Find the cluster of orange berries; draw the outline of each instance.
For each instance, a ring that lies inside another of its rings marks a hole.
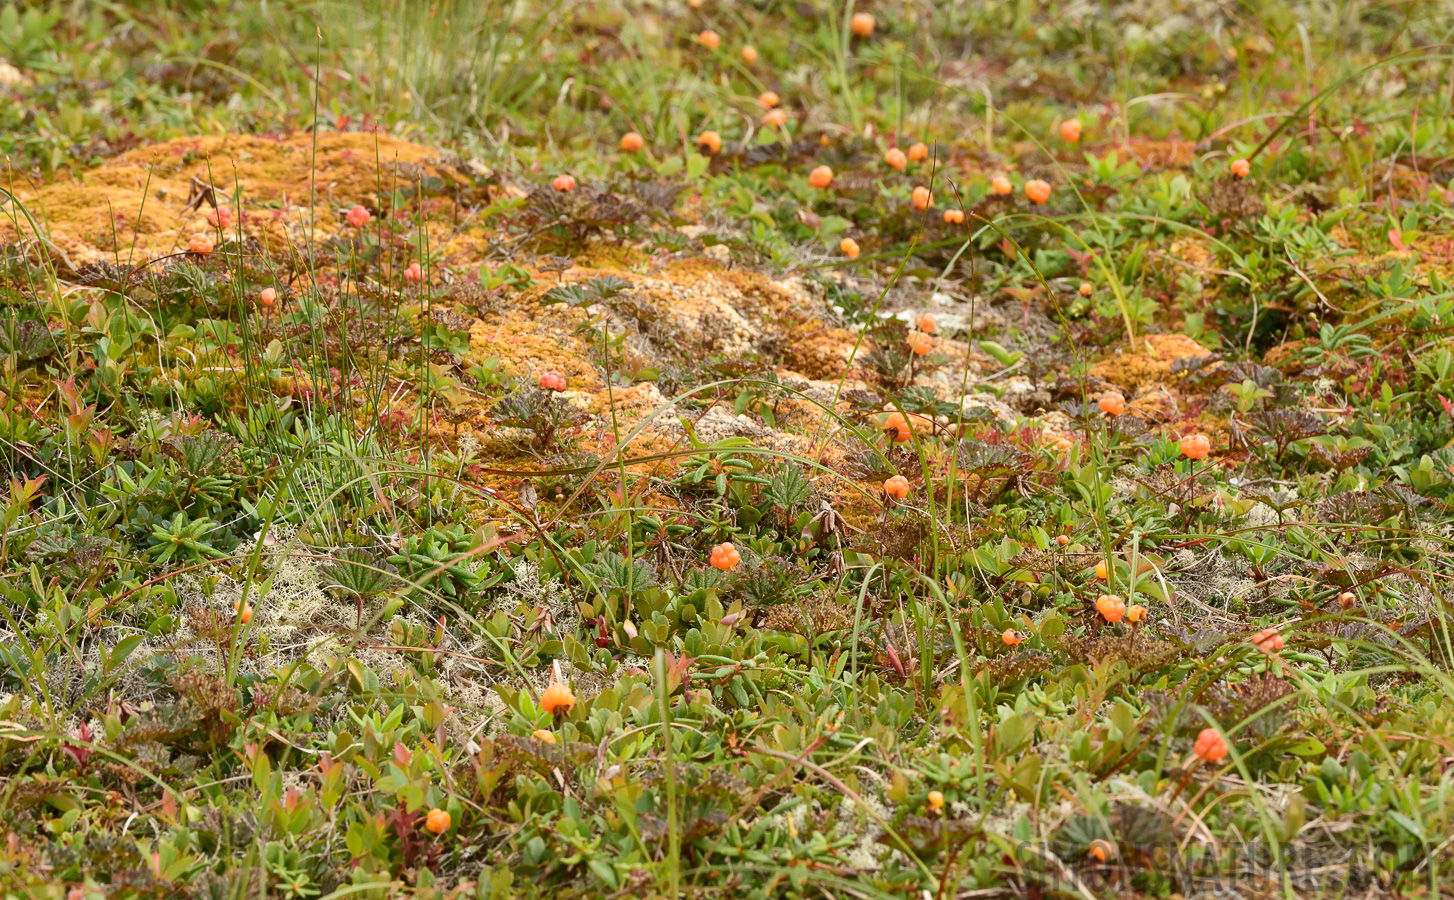
[[[740,553],[731,542],[725,542],[712,548],[710,562],[713,567],[723,571],[729,571],[737,566],[741,560]]]
[[[902,443],[910,440],[912,433],[907,419],[901,413],[893,412],[882,423],[883,430],[887,432],[894,443]]]
[[[1115,595],[1101,595],[1096,602],[1097,612],[1109,623],[1115,624],[1123,619],[1132,624],[1138,624],[1145,620],[1148,614],[1146,607],[1138,604],[1128,606],[1125,601]]]
[[[568,713],[575,704],[575,699],[568,685],[560,681],[555,681],[548,686],[541,696],[540,706],[543,711],[552,716]]]
[[[907,479],[901,475],[894,475],[885,481],[883,486],[886,495],[897,500],[904,500],[910,491],[910,485]]]
[[[909,147],[907,153],[897,147],[891,148],[885,153],[884,160],[889,167],[902,172],[910,162],[921,162],[929,157],[929,148],[924,142],[916,142]]]
[[[209,225],[220,232],[230,226],[234,220],[233,210],[226,206],[217,206],[208,213],[206,218]],[[188,252],[200,255],[210,254],[214,249],[214,244],[211,238],[206,234],[199,232],[193,234],[188,240]]]
[[[785,110],[778,108],[782,100],[776,92],[769,90],[759,95],[758,102],[766,111],[761,122],[766,127],[781,128],[787,123],[787,114]]]
[[[433,808],[426,814],[425,825],[426,829],[433,834],[438,835],[450,829],[451,821],[451,814],[441,809]]]
[[[550,716],[555,717],[569,713],[575,704],[576,700],[568,685],[560,681],[553,681],[541,695],[540,708]],[[424,823],[425,829],[436,836],[442,834],[450,829],[453,819],[448,811],[433,807],[426,815]],[[556,744],[556,737],[549,731],[540,728],[531,735],[536,739],[551,744]]]
[[[1181,453],[1191,460],[1200,460],[1205,458],[1210,452],[1211,447],[1210,438],[1203,434],[1192,434],[1182,438],[1180,442]]]
[[[1218,762],[1228,755],[1229,749],[1224,739],[1216,728],[1207,728],[1200,731],[1193,748],[1195,755],[1206,762]]]
[[[1095,605],[1098,612],[1107,622],[1113,623],[1120,622],[1127,610],[1126,604],[1119,596],[1107,594],[1099,597]]]
[[[1108,416],[1119,416],[1124,414],[1126,409],[1126,401],[1123,395],[1115,391],[1109,391],[1102,395],[1098,402],[1098,408]]]
[[[544,390],[556,392],[563,392],[566,388],[566,381],[564,376],[560,372],[554,371],[549,371],[540,376],[539,382],[539,386]]]
[[[926,313],[919,316],[915,323],[916,329],[911,332],[907,340],[911,351],[916,355],[926,355],[932,350],[933,342],[931,335],[937,330],[937,321],[932,315]]]
[[[1270,655],[1281,651],[1285,645],[1285,640],[1276,627],[1257,632],[1252,636],[1251,641],[1260,652]]]

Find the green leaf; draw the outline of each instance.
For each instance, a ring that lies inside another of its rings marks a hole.
[[[787,510],[791,510],[808,500],[812,493],[812,486],[799,465],[793,462],[788,462],[773,476],[764,496],[775,506]]]
[[[978,342],[981,349],[1006,367],[1012,366],[1023,358],[1024,354],[1020,352],[1011,352],[996,342],[982,340]]]
[[[130,635],[118,641],[113,649],[105,667],[108,674],[120,666],[145,639],[145,635]]]
[[[1419,824],[1404,814],[1390,810],[1388,816],[1416,839],[1422,842],[1425,840]]]
[[[1286,752],[1302,757],[1317,757],[1325,754],[1327,749],[1323,743],[1316,738],[1309,736],[1287,747]]]

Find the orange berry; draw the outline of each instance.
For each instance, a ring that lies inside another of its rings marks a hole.
[[[740,563],[741,558],[740,553],[731,542],[725,542],[714,547],[711,554],[710,563],[713,567],[726,571],[733,569]]]
[[[1014,646],[1022,643],[1023,639],[1014,629],[1006,629],[1001,636],[1002,642],[1007,646]]]
[[[834,176],[833,170],[829,166],[821,165],[813,169],[810,173],[808,179],[810,186],[819,189],[825,189],[832,183]]]
[[[1233,176],[1239,179],[1246,178],[1250,173],[1250,163],[1247,159],[1239,158],[1230,163],[1230,171]]]
[[[897,148],[890,148],[885,154],[884,161],[889,167],[898,171],[902,171],[906,168],[908,161],[907,157],[903,151]]]
[[[557,740],[553,733],[544,729],[539,729],[532,733],[532,738],[539,740],[545,743],[556,744]]]
[[[545,373],[539,378],[539,386],[544,390],[559,392],[563,392],[566,388],[566,379],[560,372],[551,370]]]
[[[1210,453],[1210,440],[1206,435],[1194,434],[1183,437],[1180,442],[1181,453],[1192,460],[1202,460]]]
[[[890,432],[891,440],[896,443],[907,442],[911,436],[911,429],[905,417],[901,413],[893,412],[885,419],[882,426],[883,430]]]
[[[1258,650],[1265,654],[1273,654],[1283,649],[1285,645],[1285,639],[1275,627],[1255,633],[1250,640]]]
[[[901,475],[894,475],[885,481],[883,486],[885,493],[889,496],[899,500],[904,499],[910,491],[910,485],[907,479]]]
[[[569,687],[561,682],[554,682],[546,688],[541,697],[541,708],[548,714],[553,715],[569,712],[575,704],[575,699]]]
[[[703,131],[698,137],[696,141],[700,149],[709,155],[713,155],[720,151],[722,140],[720,135],[716,132],[711,130]]]
[[[223,206],[214,209],[208,213],[207,220],[210,225],[216,228],[226,228],[231,224],[233,217],[231,209],[227,207]]]
[[[1007,195],[1013,193],[1013,187],[1009,179],[1002,175],[997,175],[992,178],[991,183],[991,188],[994,194],[1001,195]]]
[[[188,245],[188,250],[193,253],[205,255],[211,253],[214,249],[212,241],[204,234],[197,233],[191,236]]]
[[[781,109],[772,109],[763,116],[762,122],[764,126],[775,128],[781,128],[787,123],[787,112]]]
[[[1050,197],[1052,188],[1046,181],[1039,179],[1033,179],[1025,183],[1024,188],[1027,197],[1038,205],[1042,205],[1046,203]]]
[[[1214,763],[1220,761],[1228,755],[1229,749],[1225,741],[1216,728],[1207,728],[1200,731],[1193,748],[1196,756],[1205,761]]]
[[[758,53],[753,45],[745,45],[742,49],[741,54],[745,63],[750,64],[755,63],[758,58]]]
[[[1082,123],[1077,119],[1070,119],[1061,122],[1059,129],[1060,134],[1063,139],[1070,143],[1078,143],[1082,134]]]
[[[239,621],[244,624],[249,623],[253,613],[253,607],[250,605],[245,605],[239,600],[233,604],[234,613],[237,613]]]
[[[928,188],[924,186],[918,186],[913,189],[911,197],[913,205],[920,210],[927,210],[932,201],[932,197]]]
[[[427,813],[425,825],[427,830],[436,835],[442,834],[450,828],[451,822],[451,816],[447,811],[436,808],[433,808]]]
[[[915,355],[923,356],[931,352],[933,345],[932,337],[920,331],[910,332],[908,339],[908,343],[911,350]]]
[[[915,323],[918,330],[927,334],[931,334],[937,331],[937,322],[932,314],[925,313],[919,316]]]
[[[938,811],[942,810],[945,804],[945,799],[943,793],[937,790],[929,792],[927,796],[928,803],[934,811]]]
[[[1106,392],[1099,400],[1098,405],[1099,409],[1107,415],[1116,416],[1124,414],[1126,407],[1126,401],[1123,395],[1115,391]]]
[[[276,289],[269,287],[264,289],[260,292],[259,299],[260,304],[265,307],[272,307],[276,298]]]
[[[958,224],[962,224],[965,220],[965,215],[963,211],[959,209],[946,209],[943,216],[945,223],[953,225]]]
[[[701,32],[698,36],[698,41],[709,50],[714,51],[720,46],[721,38],[717,32],[709,29]]]
[[[860,248],[858,243],[852,238],[843,238],[840,242],[840,251],[850,260],[858,258],[860,254]]]
[[[1093,286],[1088,282],[1082,281],[1079,287],[1079,293],[1083,296],[1090,296],[1093,292]]]
[[[1344,592],[1339,595],[1338,599],[1340,606],[1343,610],[1350,610],[1357,602],[1357,596],[1351,592]]]
[[[622,135],[620,142],[620,148],[623,152],[630,153],[636,153],[643,149],[645,145],[644,138],[638,132],[632,131]]]
[[[367,209],[361,205],[356,205],[346,213],[346,221],[349,226],[356,228],[363,228],[371,219],[371,215]]]
[[[1126,620],[1134,624],[1142,621],[1146,618],[1148,611],[1145,606],[1139,605],[1133,605],[1127,609],[1125,616]]]
[[[1090,844],[1087,851],[1089,855],[1100,862],[1104,862],[1114,855],[1114,847],[1110,842],[1104,839],[1095,839]]]
[[[919,162],[925,160],[929,155],[929,148],[924,142],[916,142],[908,149],[908,159],[912,162]]]
[[[1096,563],[1094,570],[1095,578],[1102,580],[1107,580],[1109,572],[1107,563],[1104,559]]]
[[[566,174],[560,174],[553,179],[551,184],[554,189],[560,192],[568,192],[572,190],[576,187],[576,181],[573,176]]]
[[[765,108],[770,109],[778,106],[781,101],[779,95],[775,92],[768,90],[759,95],[758,100],[759,104]]]
[[[875,29],[876,23],[874,16],[865,12],[860,12],[854,14],[851,18],[850,23],[850,27],[853,34],[861,38],[866,38],[870,36]]]
[[[1063,534],[1056,537],[1056,542],[1061,546],[1067,546],[1070,540],[1067,535]]]
[[[1096,602],[1096,608],[1100,615],[1109,623],[1119,622],[1126,613],[1126,603],[1115,595],[1101,595]]]
[[[418,262],[412,262],[402,273],[403,277],[406,282],[416,283],[422,281],[423,277],[422,270]]]

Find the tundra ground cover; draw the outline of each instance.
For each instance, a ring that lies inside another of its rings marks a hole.
[[[0,234],[0,457],[5,465],[0,546],[0,875],[8,895],[44,897],[843,897],[1439,895],[1454,854],[1454,682],[1447,598],[1454,476],[1454,366],[1448,5],[975,4],[368,2],[347,4],[11,4],[0,11],[0,147],[7,155]]]

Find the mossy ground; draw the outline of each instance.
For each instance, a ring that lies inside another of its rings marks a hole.
[[[368,3],[74,8],[42,3],[0,9],[7,188],[0,225],[0,452],[6,479],[0,559],[0,882],[12,897],[550,897],[1433,896],[1448,888],[1454,702],[1447,593],[1454,490],[1450,95],[1443,5],[1224,8],[1199,2],[1062,6],[872,5],[874,33],[855,37],[835,5]],[[1105,593],[1146,610],[1136,623],[1097,613]],[[922,143],[926,154],[895,171],[884,151]],[[780,93],[786,124],[766,123],[759,93]],[[936,319],[926,355],[909,350],[925,313]],[[729,572],[708,563],[724,541],[741,556]],[[563,682],[574,703],[547,710],[545,688]],[[1202,760],[1192,749],[1214,733],[1229,753]],[[1267,655],[1250,638],[1271,627],[1286,645]],[[1047,205],[1025,199],[1032,178],[1053,185]],[[1180,439],[1201,434],[1211,453],[1189,459]],[[818,164],[836,172],[827,189],[807,184]],[[724,139],[713,155],[695,147],[707,128]],[[1085,125],[1077,144],[1058,137],[1067,118]],[[625,130],[643,134],[642,152],[618,149]]]

